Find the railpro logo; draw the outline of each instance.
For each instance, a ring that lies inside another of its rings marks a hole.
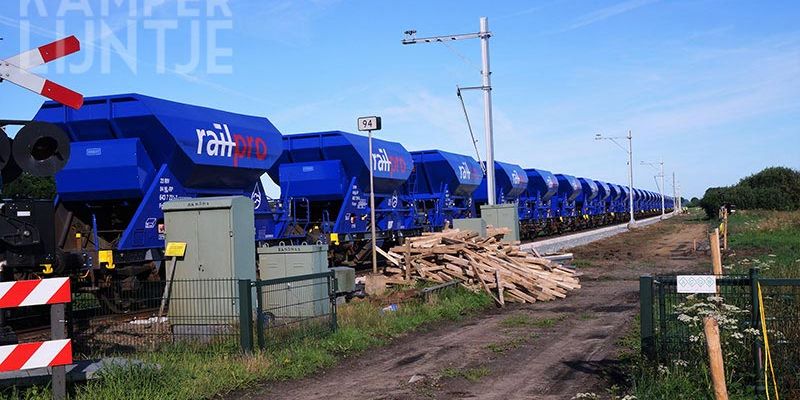
[[[460,177],[462,180],[469,181],[472,179],[472,175],[474,171],[471,169],[467,162],[463,161],[460,166],[459,164],[459,169]]]
[[[377,172],[389,173],[404,172],[407,170],[405,159],[401,156],[390,156],[384,148],[379,148],[376,153],[372,153],[372,162],[373,170]]]
[[[254,158],[258,160],[264,160],[267,156],[267,145],[263,138],[259,137],[246,136],[235,133],[232,134],[227,124],[213,123],[212,125],[214,129],[196,129],[197,139],[197,154],[218,157],[233,158],[233,167],[238,167],[239,160],[243,158]]]
[[[514,185],[519,185],[521,182],[521,178],[518,172],[519,171],[513,170],[512,173],[511,178],[513,186]]]
[[[557,185],[557,181],[550,176],[547,176],[545,180],[547,187],[551,188],[555,188]]]

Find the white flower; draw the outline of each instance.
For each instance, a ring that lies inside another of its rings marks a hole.
[[[688,366],[688,362],[684,360],[680,359],[677,359],[673,361],[674,365],[681,367],[686,367]]]
[[[723,297],[719,296],[709,296],[707,299],[707,301],[717,303],[722,303],[723,301]]]
[[[658,365],[658,367],[657,369],[659,374],[661,375],[665,375],[669,373],[669,370],[666,366],[662,365]]]
[[[742,331],[753,336],[758,336],[760,335],[760,331],[758,329],[752,328],[747,328]]]
[[[600,398],[597,394],[588,392],[586,393],[578,393],[570,399],[573,400],[599,400]]]
[[[689,337],[689,341],[693,343],[699,341],[700,339],[700,337],[696,335],[690,335]]]
[[[686,314],[681,314],[678,316],[678,320],[682,322],[687,323],[692,321],[692,317]]]

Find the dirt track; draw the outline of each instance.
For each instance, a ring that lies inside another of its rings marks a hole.
[[[350,359],[314,378],[268,385],[256,392],[240,397],[247,399],[330,399],[347,398],[370,399],[443,399],[466,398],[495,399],[569,399],[578,392],[603,392],[614,373],[619,351],[615,342],[629,329],[638,309],[638,276],[647,273],[665,273],[698,269],[709,258],[700,254],[697,259],[691,255],[692,240],[705,237],[705,225],[691,222],[687,217],[680,217],[574,249],[577,264],[581,267],[583,288],[564,300],[495,310],[459,323],[433,328],[427,332],[411,334],[384,348],[369,351],[359,357]],[[416,374],[425,378],[411,385],[409,379]]]

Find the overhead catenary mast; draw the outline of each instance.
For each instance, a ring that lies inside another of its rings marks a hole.
[[[488,28],[488,17],[480,17],[480,31],[476,33],[460,34],[417,38],[415,30],[404,31],[407,37],[401,41],[403,45],[407,45],[421,43],[444,43],[450,41],[479,38],[481,42],[482,66],[481,72],[482,78],[482,86],[460,88],[460,90],[465,90],[478,89],[483,90],[484,98],[484,121],[486,148],[486,163],[487,191],[488,205],[496,205],[495,177],[493,141],[493,125],[492,121],[491,86],[489,59],[489,50],[488,39],[492,36]]]

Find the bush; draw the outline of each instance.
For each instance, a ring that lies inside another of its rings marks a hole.
[[[784,167],[769,167],[758,173],[744,178],[736,185],[725,187],[708,188],[699,204],[710,218],[716,216],[720,206],[727,203],[733,204],[740,209],[756,209],[779,210],[787,211],[800,209],[800,171]]]
[[[24,171],[18,178],[6,184],[2,185],[2,198],[17,198],[54,199],[56,192],[54,177],[40,177],[34,176]]]

